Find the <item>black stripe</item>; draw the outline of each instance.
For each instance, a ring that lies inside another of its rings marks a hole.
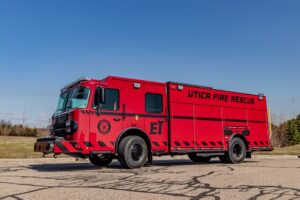
[[[154,118],[167,118],[167,116],[165,115],[157,115],[145,114],[129,113],[125,113],[125,116],[124,113],[110,112],[100,112],[101,115],[118,116],[123,116],[132,117],[137,116],[141,117]],[[91,111],[87,111],[81,110],[82,113],[87,114],[97,114],[97,112]]]
[[[250,123],[266,123],[266,121],[254,120],[250,120]]]
[[[68,153],[70,151],[60,142],[56,142],[56,146],[57,145],[59,149],[62,149],[60,150],[64,153]]]
[[[185,141],[184,140],[184,144],[187,146],[190,146],[190,143]]]
[[[150,118],[167,118],[167,115],[160,115],[146,114],[128,113],[111,112],[102,112],[99,114],[103,115],[116,116],[123,116],[132,117],[136,116]],[[201,121],[222,121],[223,119],[221,118],[212,118],[198,117],[196,118],[192,116],[174,116],[171,118],[176,119],[182,119],[193,120],[195,119]],[[248,120],[238,119],[230,119],[228,118],[223,120],[227,122],[235,122],[246,123],[247,121]],[[82,110],[80,111],[84,114],[97,114],[97,112],[95,111],[88,111]],[[253,123],[266,123],[265,121],[255,120],[251,120],[248,122]]]
[[[73,142],[68,142],[76,149],[78,148],[76,146],[79,144],[77,142],[71,141]]]
[[[186,116],[174,116],[171,118],[176,119],[194,119],[194,117]]]
[[[156,147],[160,146],[158,142],[152,142],[154,146],[158,146]]]
[[[82,149],[77,147],[78,143],[73,141],[69,142],[77,152],[82,152]]]
[[[205,142],[203,142],[201,143],[205,146],[207,146],[209,145]]]
[[[191,116],[173,116],[173,119],[186,119],[193,120],[193,119],[205,121],[222,121],[222,119],[220,118],[209,118],[199,117],[195,118]]]
[[[229,122],[245,122],[246,124],[247,120],[237,119],[224,119],[224,121]]]
[[[205,121],[222,121],[223,119],[221,118],[211,118],[197,117],[197,118],[190,116],[174,116],[171,118],[176,119],[183,119],[192,120],[196,119],[194,120]],[[233,119],[227,118],[226,120],[225,118],[224,121],[229,122],[234,122],[247,123],[247,120],[239,119]],[[248,122],[255,123],[266,123],[265,121],[253,120],[252,120]]]
[[[181,146],[181,144],[180,143],[175,141],[174,144],[177,146]]]
[[[85,147],[92,147],[93,145],[89,142],[87,141],[83,143],[87,146]]]
[[[104,142],[100,141],[97,143],[102,147],[106,147],[106,144]]]

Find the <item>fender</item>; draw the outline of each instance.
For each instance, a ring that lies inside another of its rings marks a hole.
[[[246,146],[247,152],[249,149],[249,145],[247,140],[244,135],[243,135],[239,133],[236,133],[232,135],[231,136],[228,142],[228,148],[229,146],[229,145],[233,139],[233,138],[238,137],[243,140]]]
[[[137,135],[142,137],[145,141],[148,147],[149,151],[150,154],[151,152],[151,145],[150,140],[146,133],[146,132],[139,128],[135,127],[131,127],[124,129],[120,134],[117,139],[116,141],[115,150],[116,154],[118,151],[118,146],[122,137],[128,133],[130,133],[127,135]]]

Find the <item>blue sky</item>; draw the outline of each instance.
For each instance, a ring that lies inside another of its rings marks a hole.
[[[264,92],[268,97],[276,121],[291,117],[293,112],[300,113],[300,95],[298,87],[300,83],[300,0],[253,0],[249,1],[199,0],[145,0],[111,1],[91,0],[42,0],[0,0],[0,87],[1,91],[0,106],[0,117],[15,123],[21,122],[24,110],[27,125],[39,127],[45,126],[55,109],[59,92],[62,86],[82,76],[88,76],[101,79],[108,75],[114,75],[161,81],[178,81],[211,86],[216,88],[254,93]],[[293,95],[296,101],[293,106]]]

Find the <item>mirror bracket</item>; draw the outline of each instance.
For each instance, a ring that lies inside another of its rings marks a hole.
[[[98,87],[97,90],[97,98],[96,96],[97,100],[97,114],[99,117],[101,109],[102,106],[105,102],[105,89],[101,87]]]

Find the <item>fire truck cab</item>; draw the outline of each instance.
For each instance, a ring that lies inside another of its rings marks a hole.
[[[211,158],[218,157],[222,162],[231,163],[241,163],[246,157],[250,158],[253,151],[265,151],[272,150],[269,138],[270,134],[266,98],[263,94],[255,95],[219,90],[207,87],[174,82],[163,83],[110,76],[102,80],[83,78],[64,87],[61,91],[57,109],[52,118],[52,123],[49,137],[38,139],[34,147],[36,152],[60,154],[65,154],[76,157],[87,158],[96,166],[106,166],[116,157],[125,168],[139,168],[152,161],[152,156],[175,155],[187,154],[193,162],[208,162]]]

